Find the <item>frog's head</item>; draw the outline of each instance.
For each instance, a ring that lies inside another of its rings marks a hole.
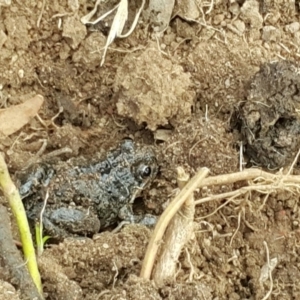
[[[121,145],[122,153],[126,153],[128,159],[132,165],[131,171],[134,175],[137,181],[142,184],[141,188],[145,187],[147,183],[152,181],[156,176],[158,172],[158,168],[156,156],[151,146],[144,146],[142,147],[135,144],[133,140],[129,138],[125,138]]]
[[[141,191],[142,190],[153,181],[156,176],[158,172],[158,166],[156,157],[154,152],[152,148],[148,147],[143,147],[140,152],[136,154],[136,158],[134,163],[132,164],[131,171],[135,178],[136,185],[134,188],[135,192],[134,190],[131,200],[132,203],[135,197],[136,198]]]
[[[122,141],[120,149],[118,155],[124,163],[119,165],[118,170],[118,178],[122,178],[122,182],[121,187],[123,190],[125,188],[127,196],[130,196],[129,203],[132,203],[138,195],[147,185],[151,183],[156,176],[158,172],[158,166],[156,156],[154,151],[152,147],[148,146],[142,146],[130,139],[128,137]]]
[[[156,157],[153,150],[149,147],[136,162],[133,166],[133,172],[138,182],[141,182],[142,188],[143,188],[150,182],[155,178],[158,172],[158,166],[157,162]]]

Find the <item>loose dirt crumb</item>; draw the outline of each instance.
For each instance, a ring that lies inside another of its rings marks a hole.
[[[19,300],[21,299],[19,294],[12,285],[7,282],[0,280],[0,291],[1,299],[6,300]]]
[[[150,231],[142,226],[133,225],[125,227],[123,231],[115,235],[109,232],[104,232],[93,239],[66,239],[63,243],[46,250],[43,256],[51,258],[54,257],[57,264],[63,267],[61,271],[69,278],[75,280],[80,287],[88,294],[95,290],[99,293],[103,290],[108,288],[112,284],[117,284],[119,276],[127,278],[129,274],[138,274],[145,249],[149,237]],[[43,267],[44,273],[48,269]]]

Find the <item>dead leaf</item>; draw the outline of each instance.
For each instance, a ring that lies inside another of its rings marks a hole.
[[[30,121],[30,119],[36,115],[44,101],[44,97],[40,95],[36,95],[36,96],[19,105],[12,106],[6,109],[0,111],[0,132],[7,136],[19,130]]]

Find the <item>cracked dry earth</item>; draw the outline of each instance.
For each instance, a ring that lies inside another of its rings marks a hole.
[[[299,2],[275,0],[220,0],[177,3],[173,11],[174,15],[164,33],[156,33],[143,12],[136,28],[128,38],[116,40],[108,50],[104,65],[100,67],[101,57],[111,19],[97,28],[86,27],[79,20],[94,7],[95,1],[66,1],[25,1],[13,1],[9,6],[0,6],[0,104],[2,109],[21,103],[37,94],[44,95],[45,103],[37,116],[19,131],[9,136],[0,135],[0,150],[5,156],[12,174],[40,159],[49,158],[55,162],[75,157],[103,156],[126,136],[139,143],[154,146],[160,166],[160,172],[150,187],[144,190],[134,209],[160,215],[173,196],[176,185],[176,167],[181,166],[192,175],[201,167],[209,167],[211,176],[239,171],[239,146],[242,141],[245,147],[245,160],[250,164],[273,170],[291,163],[299,148],[298,133],[297,99],[299,74],[297,68],[300,52]],[[39,264],[46,299],[266,299],[270,290],[270,299],[300,299],[300,261],[299,194],[292,191],[273,191],[267,196],[256,190],[220,207],[226,200],[211,201],[196,207],[194,235],[179,258],[176,276],[158,288],[153,281],[139,279],[139,271],[152,230],[140,225],[129,225],[116,235],[107,230],[98,234],[93,239],[65,239],[63,243],[48,245]],[[0,271],[0,299],[23,299],[21,292],[15,289],[13,280]],[[196,199],[213,194],[228,192],[239,187],[239,183],[199,190]],[[268,248],[270,261],[273,265],[272,278],[262,276],[267,263],[266,244]],[[129,1],[129,24],[142,1]],[[97,14],[110,10],[117,1],[106,1]],[[276,90],[270,95],[269,79],[287,93]],[[18,239],[16,226],[12,220],[13,235]],[[288,74],[289,80],[280,80],[279,74]],[[293,64],[291,71],[284,61]],[[278,61],[280,66],[267,67]],[[268,70],[274,68],[274,72],[269,76]],[[291,93],[291,81],[295,89]]]

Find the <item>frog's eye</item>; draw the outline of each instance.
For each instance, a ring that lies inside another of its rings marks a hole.
[[[146,178],[150,176],[152,171],[151,168],[152,167],[147,166],[143,166],[141,170],[141,177],[145,179]]]

